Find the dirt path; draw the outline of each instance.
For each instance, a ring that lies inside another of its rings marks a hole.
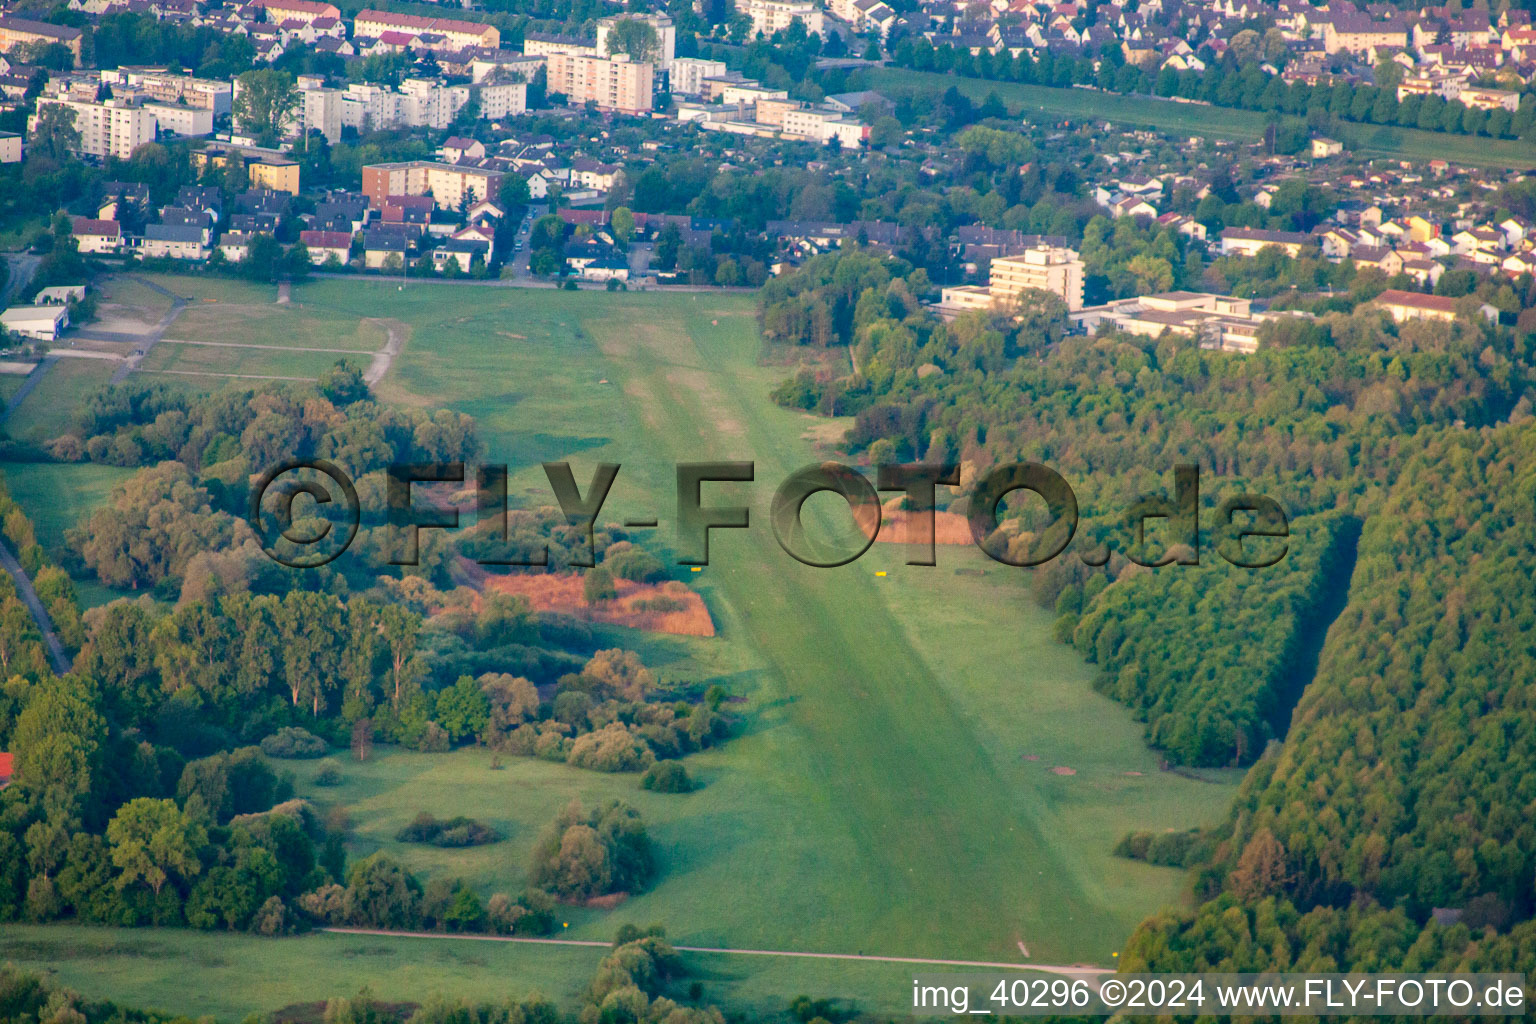
[[[356,356],[365,354],[375,356],[380,353],[371,353],[366,350],[314,347],[273,345],[254,343],[239,343],[202,341],[165,338],[163,344],[211,347],[270,350],[290,352],[307,352],[339,354]]]
[[[381,321],[387,329],[387,340],[385,346],[373,355],[372,363],[363,376],[364,382],[371,388],[380,383],[387,374],[394,360],[401,352],[407,336],[407,326],[396,321]]]
[[[909,957],[882,955],[684,946],[673,946],[676,951],[703,954],[764,956],[849,961],[857,961],[1029,971],[1077,977],[1091,977],[1115,973],[1113,968],[1104,968],[1091,965],[993,962]],[[537,944],[611,949],[612,943],[594,940],[554,939],[468,934],[454,934],[337,927],[322,928],[328,933],[389,937]]]
[[[157,342],[161,340],[171,325],[188,304],[188,300],[149,280],[142,278],[135,278],[142,284],[172,300],[172,305],[157,324],[143,339],[137,355],[126,360],[116,369],[111,378],[111,383],[121,383],[134,369],[135,371]]]

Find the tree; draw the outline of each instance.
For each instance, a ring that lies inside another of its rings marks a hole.
[[[286,132],[293,111],[299,100],[293,75],[269,67],[243,72],[237,79],[237,93],[233,106],[233,113],[238,124],[247,131],[255,134],[262,145],[271,147]]]
[[[338,407],[344,406],[369,398],[369,390],[361,371],[348,360],[342,359],[336,361],[333,367],[322,375],[317,386],[320,393]]]
[[[583,595],[587,605],[594,605],[617,598],[617,594],[612,575],[605,567],[599,566],[586,571],[583,582]]]
[[[373,725],[370,719],[363,718],[353,723],[351,735],[351,748],[354,758],[360,762],[366,762],[371,754],[373,742]]]
[[[616,241],[623,246],[627,246],[633,237],[635,230],[635,217],[628,207],[621,206],[614,209],[610,216],[610,229]]]
[[[376,853],[356,864],[350,873],[343,901],[344,913],[349,923],[367,927],[400,929],[416,926],[420,915],[421,887],[414,877],[396,862],[382,853]]]
[[[202,826],[189,818],[172,800],[140,797],[122,806],[108,825],[107,834],[113,863],[121,872],[116,884],[123,888],[143,881],[157,896],[166,881],[173,877],[189,880],[202,871],[197,852],[207,843],[207,835]]]
[[[390,651],[393,688],[392,703],[398,706],[402,691],[403,675],[407,664],[415,653],[417,636],[421,625],[420,616],[396,604],[386,605],[380,614],[380,626]]]
[[[49,815],[66,819],[77,815],[92,786],[107,732],[105,722],[97,709],[97,695],[92,685],[80,677],[72,675],[39,682],[33,687],[23,711],[19,715],[10,742],[15,752],[15,782],[20,788],[35,795]]]
[[[657,31],[649,21],[631,17],[621,19],[608,30],[607,49],[608,54],[626,53],[632,60],[653,62],[661,58],[661,45]]]
[[[81,134],[76,125],[76,113],[74,109],[59,103],[39,104],[33,128],[28,141],[28,156],[33,159],[46,158],[60,164],[68,162],[79,149],[81,144]]]

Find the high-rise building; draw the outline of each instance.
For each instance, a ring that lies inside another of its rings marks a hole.
[[[1041,246],[1017,255],[991,260],[989,290],[994,302],[1000,305],[1010,302],[1026,289],[1036,289],[1050,292],[1062,298],[1071,312],[1081,309],[1083,304],[1084,264],[1073,249]]]
[[[100,102],[44,96],[37,99],[37,112],[29,120],[29,132],[35,127],[39,114],[49,106],[64,106],[75,113],[74,126],[80,138],[78,150],[81,154],[101,158],[109,156],[127,160],[138,146],[155,140],[157,123],[155,114],[142,106],[124,100],[110,99]]]
[[[1061,298],[1072,312],[1083,309],[1084,265],[1077,252],[1068,248],[1040,245],[1017,255],[996,258],[991,261],[989,283],[986,287],[964,286],[944,288],[938,310],[946,316],[974,310],[1005,310],[1026,289],[1036,289],[1049,292]]]
[[[591,102],[601,109],[636,115],[647,115],[653,108],[653,85],[654,69],[652,63],[632,60],[622,53],[609,58],[587,57],[561,53],[549,53],[547,57],[547,88],[549,92],[565,95],[569,104],[578,106]]]

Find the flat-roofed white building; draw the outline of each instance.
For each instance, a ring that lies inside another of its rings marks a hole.
[[[23,306],[9,308],[0,314],[0,327],[11,333],[35,340],[53,341],[69,326],[68,309],[66,305],[51,305]]]

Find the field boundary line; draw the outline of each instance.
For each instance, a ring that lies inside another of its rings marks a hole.
[[[674,945],[673,949],[679,952],[708,954],[782,957],[1002,969],[1040,972],[1076,976],[1094,976],[1114,973],[1114,969],[1082,964],[1061,965],[1055,964],[998,962],[926,958],[871,954],[858,954]],[[341,927],[327,927],[319,930],[334,934],[405,938],[477,941],[553,945],[593,948],[612,948],[612,943],[596,940],[587,940],[388,930]]]

